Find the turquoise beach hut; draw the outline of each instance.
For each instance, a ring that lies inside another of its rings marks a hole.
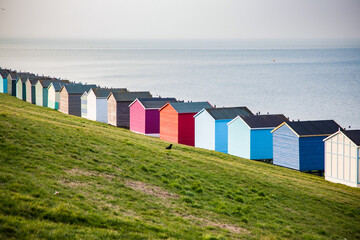
[[[254,160],[258,160],[273,159],[273,142],[272,135],[271,131],[280,124],[288,120],[283,114],[273,115],[267,114],[264,115],[238,116],[228,123],[228,153],[240,157]]]
[[[8,93],[7,87],[8,85],[8,79],[10,75],[10,72],[7,70],[1,70],[0,73],[0,92],[3,93]]]
[[[63,85],[70,84],[68,80],[62,80],[58,81],[54,81],[49,84],[48,89],[48,105],[46,105],[50,108],[57,110],[59,109],[60,96],[60,92]]]
[[[16,84],[16,96],[18,99],[26,101],[26,82],[28,78],[24,76],[22,76],[18,78]]]
[[[320,171],[324,171],[324,139],[341,129],[339,125],[334,120],[322,120],[318,121],[308,121],[284,122],[273,130],[273,164],[276,165],[294,169],[301,171],[311,171],[315,170]]]
[[[41,106],[48,107],[48,89],[49,85],[53,82],[57,82],[59,80],[53,79],[42,79],[38,81],[37,82],[35,86],[35,93],[36,97],[35,102],[36,105]]]
[[[36,95],[35,90],[35,86],[39,79],[35,78],[28,78],[28,79],[25,84],[26,86],[26,101],[31,103],[35,104]]]
[[[207,108],[200,111],[194,116],[195,120],[195,147],[203,148],[217,151],[225,153],[229,152],[228,151],[228,136],[227,123],[229,122],[237,116],[249,116],[254,114],[246,107],[231,107],[227,108]]]

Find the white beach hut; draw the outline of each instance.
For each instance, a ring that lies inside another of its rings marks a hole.
[[[108,107],[107,98],[111,92],[127,92],[127,88],[92,88],[87,94],[87,119],[105,123],[109,122],[108,121]]]
[[[325,146],[325,179],[332,182],[339,183],[354,187],[360,187],[360,130],[340,130],[325,139],[324,138]]]

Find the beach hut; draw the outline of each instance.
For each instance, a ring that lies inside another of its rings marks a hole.
[[[50,108],[57,110],[59,109],[60,96],[60,92],[63,85],[70,84],[69,82],[65,80],[60,80],[62,81],[52,81],[49,85],[47,89],[48,89],[48,105],[46,105]]]
[[[116,93],[120,93],[127,92],[127,88],[92,88],[87,94],[87,107],[86,105],[87,111],[87,118],[90,120],[106,123],[108,123],[108,105],[107,98],[111,92]]]
[[[9,70],[4,70],[4,69],[0,71],[0,92],[3,93],[8,93],[8,80],[9,76],[11,79],[10,72]]]
[[[96,87],[96,85],[88,85],[71,84],[67,85],[63,85],[60,91],[60,96],[59,111],[63,113],[77,116],[81,117],[81,100],[80,98],[84,92]]]
[[[36,96],[35,100],[35,104],[39,106],[41,106],[48,107],[49,99],[49,94],[48,89],[49,85],[53,82],[60,82],[60,80],[53,78],[40,78],[35,85],[35,96]]]
[[[28,78],[25,84],[26,86],[26,101],[31,103],[35,104],[36,95],[35,90],[35,85],[38,81],[40,79],[34,78]]]
[[[81,97],[81,117],[86,118],[87,118],[87,99],[88,93],[86,90]]]
[[[313,170],[324,171],[324,144],[323,139],[336,132],[340,127],[334,120],[321,120],[319,121],[305,121],[285,122],[281,124],[272,131],[273,135],[273,164],[302,171],[311,171]]]
[[[164,105],[160,110],[160,138],[167,141],[193,146],[195,145],[195,122],[194,115],[204,108],[213,108],[208,102],[171,102]]]
[[[17,79],[16,86],[16,96],[18,99],[26,101],[26,82],[28,79],[28,77],[26,76],[21,76]]]
[[[7,92],[9,95],[16,96],[16,84],[18,79],[18,75],[14,72],[10,72],[10,73],[7,78]]]
[[[273,137],[271,131],[282,123],[289,120],[283,115],[279,114],[274,115],[268,114],[266,115],[258,115],[238,116],[228,123],[228,153],[240,157],[255,160],[273,159]]]
[[[152,95],[148,92],[114,92],[116,93],[111,92],[108,97],[107,99],[108,105],[108,124],[113,125],[119,127],[126,127],[128,128],[130,124],[130,114],[129,105],[137,98],[152,98]]]
[[[353,187],[360,187],[360,130],[340,130],[335,133],[324,139],[325,145],[325,179],[332,182],[344,184]]]
[[[169,102],[176,102],[176,98],[138,98],[132,102],[129,106],[130,110],[130,131],[156,137],[159,137],[160,133],[160,118],[159,109]]]
[[[227,123],[234,119],[237,116],[246,116],[253,115],[251,111],[246,107],[230,107],[226,108],[213,108],[203,109],[194,116],[195,120],[195,147],[198,147],[221,152],[226,153],[228,152],[228,134]]]

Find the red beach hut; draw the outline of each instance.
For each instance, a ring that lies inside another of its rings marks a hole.
[[[132,102],[129,106],[130,110],[130,131],[156,137],[159,137],[160,125],[160,116],[159,109],[169,102],[176,102],[176,98],[138,98]]]
[[[160,138],[164,140],[176,143],[185,144],[185,145],[194,146],[195,124],[194,115],[204,108],[213,108],[208,102],[170,102],[163,106],[160,110]]]

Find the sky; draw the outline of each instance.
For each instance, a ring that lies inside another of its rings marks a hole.
[[[320,39],[360,39],[360,0],[30,0],[0,0],[0,38],[68,38],[121,39]]]

